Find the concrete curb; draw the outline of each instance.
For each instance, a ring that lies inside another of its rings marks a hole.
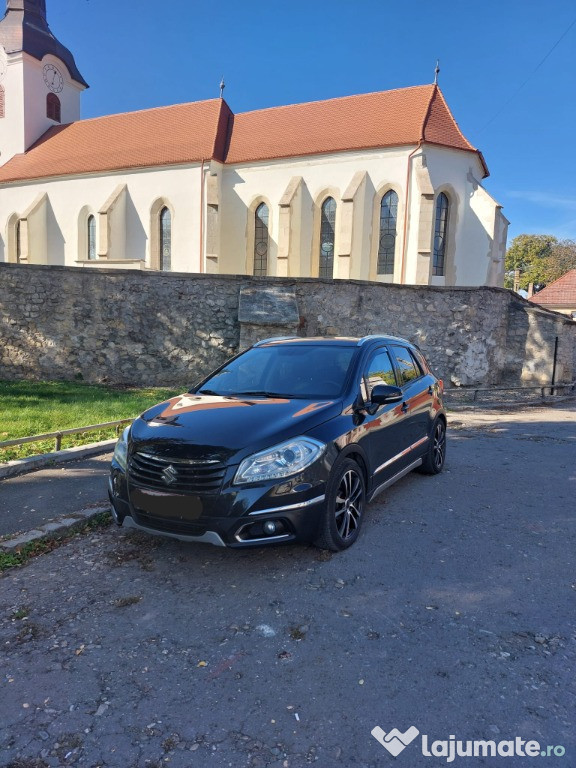
[[[117,441],[116,439],[109,440],[85,445],[30,457],[23,459],[11,461],[3,465],[0,465],[0,481],[12,477],[48,467],[57,463],[67,462],[77,460],[109,451],[113,449]]]
[[[106,505],[79,511],[58,519],[53,520],[28,532],[18,534],[0,541],[0,552],[11,553],[17,551],[25,545],[43,540],[61,538],[80,529],[88,522],[95,517],[104,513],[110,512],[110,506]]]

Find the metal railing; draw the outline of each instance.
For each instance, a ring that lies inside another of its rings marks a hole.
[[[478,397],[478,393],[487,393],[494,395],[500,392],[517,392],[528,393],[532,391],[540,393],[540,399],[544,399],[548,396],[554,396],[555,390],[562,390],[572,392],[576,389],[576,380],[566,383],[559,383],[543,385],[525,386],[518,386],[479,388],[470,388],[464,387],[448,388],[443,391],[450,398],[450,394],[455,394],[463,396],[473,393],[472,402],[477,402]]]
[[[55,451],[60,451],[63,437],[78,434],[115,428],[117,437],[120,433],[120,427],[131,423],[135,419],[130,418],[88,426],[58,431],[0,442],[0,450],[11,447],[53,439],[55,443]],[[478,402],[478,393],[489,393],[494,395],[500,392],[512,392],[519,391],[523,392],[539,391],[542,401],[546,396],[546,392],[553,396],[555,390],[563,389],[572,392],[576,389],[576,380],[568,383],[561,383],[544,385],[528,386],[495,387],[487,388],[470,388],[462,387],[450,388],[443,390],[449,401],[451,393],[462,396],[473,393],[472,402]]]
[[[62,438],[66,436],[107,429],[115,428],[117,437],[119,435],[121,426],[132,423],[133,419],[123,419],[120,420],[77,428],[62,430],[44,434],[31,436],[0,442],[0,450],[6,448],[47,440],[54,439],[55,443],[55,450],[60,451],[62,443]]]

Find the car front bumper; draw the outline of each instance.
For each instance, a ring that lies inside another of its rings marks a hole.
[[[235,468],[231,468],[219,493],[187,496],[135,486],[116,462],[112,462],[108,491],[115,523],[184,541],[207,543],[219,546],[242,548],[300,541],[313,541],[317,536],[318,529],[325,507],[326,484],[329,476],[329,465],[324,457],[296,477],[259,484],[236,486],[232,484]]]

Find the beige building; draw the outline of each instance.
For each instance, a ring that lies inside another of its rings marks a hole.
[[[507,224],[499,205],[481,185],[488,172],[483,156],[463,136],[436,84],[234,114],[223,98],[80,121],[80,96],[86,85],[71,55],[51,34],[46,19],[45,0],[9,0],[0,30],[0,261],[176,271],[366,279],[409,284],[454,285],[502,285]]]

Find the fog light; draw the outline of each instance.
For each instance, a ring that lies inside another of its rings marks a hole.
[[[272,535],[276,533],[277,529],[277,524],[273,521],[269,521],[265,522],[263,527],[266,534],[268,535]]]

